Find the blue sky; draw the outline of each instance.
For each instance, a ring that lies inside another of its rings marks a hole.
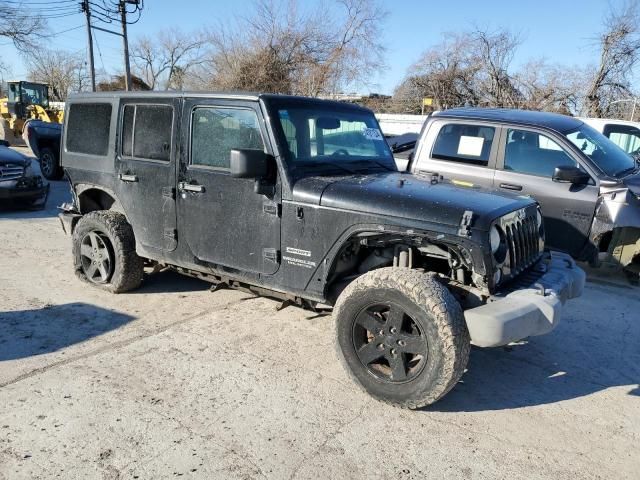
[[[383,40],[388,49],[386,55],[388,67],[375,81],[378,85],[367,90],[390,94],[422,52],[440,41],[444,32],[468,29],[475,25],[488,28],[507,27],[522,36],[523,42],[514,60],[515,66],[534,58],[545,58],[551,62],[582,66],[596,63],[598,55],[596,38],[602,27],[602,19],[609,7],[607,0],[542,0],[532,1],[494,0],[405,0],[382,0],[381,4],[389,13],[384,28]],[[188,30],[231,20],[234,15],[244,14],[250,6],[250,0],[146,0],[142,18],[139,23],[131,26],[129,31],[132,41],[137,35],[148,34],[173,26]],[[85,55],[86,51],[86,34],[83,15],[79,13],[72,16],[51,20],[50,27],[54,33],[77,27],[77,29],[63,33],[47,41],[48,47],[70,50]],[[96,69],[104,68],[110,73],[116,73],[122,63],[121,38],[100,32],[95,32]],[[25,69],[19,55],[11,45],[0,41],[0,58],[11,67],[7,77],[18,78],[25,75]],[[315,0],[300,0],[308,9],[318,4]],[[623,4],[624,0],[611,0],[610,4],[615,7]],[[325,0],[325,4],[331,5],[332,0]]]

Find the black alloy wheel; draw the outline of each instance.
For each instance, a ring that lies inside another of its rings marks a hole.
[[[375,303],[365,308],[355,317],[353,325],[353,341],[357,357],[370,374],[381,380],[391,383],[403,383],[411,381],[419,375],[426,364],[428,353],[428,341],[418,324],[398,305],[394,303]]]

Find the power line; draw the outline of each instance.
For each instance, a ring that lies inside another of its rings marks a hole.
[[[4,0],[0,0],[0,4],[5,4],[21,6],[41,5],[54,6],[58,6],[61,4],[73,4],[77,3],[77,0],[69,0],[47,1],[30,2],[26,1]]]

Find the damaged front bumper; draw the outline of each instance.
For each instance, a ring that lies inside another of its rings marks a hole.
[[[64,203],[58,207],[61,211],[58,215],[63,230],[65,234],[71,235],[73,231],[78,220],[82,217],[71,203]]]
[[[487,304],[465,311],[465,319],[473,344],[482,347],[494,347],[503,345],[529,337],[548,333],[556,327],[561,317],[563,306],[566,301],[581,296],[585,282],[585,274],[569,255],[556,252],[548,252],[542,260],[534,267],[530,275],[525,275],[508,291],[495,295]]]

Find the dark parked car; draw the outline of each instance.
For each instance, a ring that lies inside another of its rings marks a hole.
[[[9,148],[8,142],[0,139],[0,204],[5,206],[9,203],[34,207],[44,207],[48,196],[49,188],[48,183],[32,168],[32,160],[16,151]]]
[[[333,305],[339,356],[354,380],[379,400],[412,408],[433,403],[452,389],[466,368],[471,342],[484,347],[502,345],[525,337],[547,333],[557,325],[565,301],[581,294],[585,275],[567,255],[551,255],[544,250],[544,228],[537,204],[529,198],[469,191],[399,173],[373,113],[358,106],[314,99],[273,95],[150,93],[90,93],[68,99],[61,158],[75,198],[61,216],[65,230],[72,233],[73,259],[80,280],[115,293],[137,288],[143,280],[143,263],[157,263],[222,286],[244,288],[302,306]]]
[[[595,265],[602,259],[621,265],[629,275],[637,277],[640,267],[640,166],[626,153],[610,140],[580,119],[557,114],[517,110],[465,108],[439,112],[429,117],[418,141],[410,168],[413,173],[436,177],[454,184],[476,186],[530,196],[539,202],[545,221],[547,246],[570,254],[576,259],[588,261]]]
[[[23,137],[33,152],[39,159],[42,175],[49,180],[58,180],[62,178],[63,174],[63,170],[60,164],[60,142],[62,131],[62,124],[41,121],[39,120],[30,120],[25,124]]]

